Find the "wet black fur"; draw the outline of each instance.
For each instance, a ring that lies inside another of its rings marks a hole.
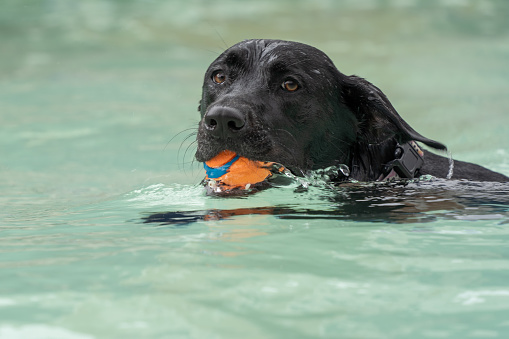
[[[301,43],[275,40],[248,40],[237,44],[225,51],[211,64],[205,75],[202,98],[200,104],[201,119],[198,130],[196,159],[204,163],[226,148],[252,160],[280,162],[298,176],[310,170],[322,168],[337,164],[347,164],[351,170],[351,177],[364,182],[379,179],[385,164],[394,159],[395,144],[414,140],[438,150],[446,150],[445,145],[420,135],[402,119],[384,94],[375,86],[363,78],[342,74],[324,53],[313,47]],[[205,121],[212,108],[219,110],[232,109],[242,115],[242,128],[229,129],[228,133],[219,135],[212,133],[213,127]],[[474,164],[455,161],[453,179],[466,179],[480,181],[509,181],[508,177]],[[447,158],[425,151],[424,164],[419,175],[429,174],[438,177],[446,177],[449,169],[449,162]],[[287,79],[298,83],[299,87],[294,93],[286,90],[281,86]],[[218,70],[226,76],[224,83],[218,84],[211,79]]]

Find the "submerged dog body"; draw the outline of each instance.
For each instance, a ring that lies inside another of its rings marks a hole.
[[[420,135],[401,118],[384,94],[374,85],[362,78],[343,74],[337,70],[333,63],[324,53],[313,47],[300,43],[276,40],[247,40],[233,46],[220,55],[210,66],[205,75],[202,98],[200,104],[201,119],[198,130],[196,159],[204,163],[223,151],[229,150],[251,160],[276,162],[282,164],[296,175],[303,175],[309,171],[345,163],[351,170],[349,178],[361,181],[378,180],[387,174],[387,165],[395,159],[395,153],[400,146],[413,141],[420,142],[432,148],[443,150],[447,149],[443,144]],[[508,177],[474,164],[455,161],[453,178],[480,181],[509,181]],[[424,163],[412,175],[418,176],[428,174],[438,177],[446,177],[449,171],[449,159],[424,150]]]

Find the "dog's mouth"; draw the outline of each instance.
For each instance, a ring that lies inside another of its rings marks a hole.
[[[211,161],[214,162],[215,159],[222,156],[225,151],[230,152],[243,159],[260,164],[279,164],[279,166],[284,167],[296,175],[302,175],[304,167],[295,160],[295,156],[286,152],[281,148],[276,146],[264,148],[261,147],[257,148],[250,145],[235,143],[231,144],[225,143],[225,145],[219,144],[203,144],[199,141],[196,156],[196,160],[205,164]]]
[[[224,150],[214,157],[204,163],[206,175],[204,182],[208,194],[223,194],[242,193],[256,191],[260,189],[271,187],[271,181],[277,177],[282,175],[291,176],[291,172],[279,163],[273,162],[252,160],[229,150]]]
[[[260,189],[271,187],[273,183],[285,185],[288,177],[293,177],[302,173],[304,166],[296,160],[303,158],[298,152],[289,151],[299,147],[291,147],[293,139],[289,141],[283,138],[289,133],[279,133],[262,125],[261,123],[251,124],[249,128],[219,136],[213,134],[202,121],[198,130],[196,160],[204,163],[206,174],[204,182],[209,194],[238,193],[244,194],[248,191],[256,191]]]

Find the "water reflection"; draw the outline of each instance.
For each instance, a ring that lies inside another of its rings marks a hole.
[[[463,181],[457,181],[437,180],[432,182],[421,182],[406,184],[350,184],[323,191],[324,195],[318,198],[324,202],[311,208],[306,204],[305,192],[292,194],[302,194],[302,204],[277,204],[272,206],[245,208],[196,210],[192,211],[171,211],[151,214],[142,218],[144,223],[154,223],[160,225],[184,226],[198,221],[215,221],[250,215],[273,215],[280,219],[309,219],[346,220],[368,222],[409,223],[428,223],[439,219],[460,220],[500,220],[501,224],[507,223],[509,219],[509,183],[482,183]]]

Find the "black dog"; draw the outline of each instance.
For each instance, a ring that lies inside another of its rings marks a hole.
[[[203,163],[226,149],[253,160],[272,161],[282,164],[298,176],[310,171],[338,164],[346,164],[350,170],[349,178],[364,181],[382,180],[395,174],[403,178],[411,178],[428,174],[437,177],[447,178],[450,166],[449,159],[420,149],[414,141],[420,142],[434,149],[445,150],[446,146],[419,134],[402,119],[384,94],[374,85],[360,77],[345,75],[338,71],[331,60],[322,52],[315,48],[301,43],[275,40],[247,40],[233,46],[220,55],[210,66],[206,73],[200,106],[201,118],[197,136],[198,146],[195,159]],[[508,177],[471,163],[455,161],[453,179],[467,179],[477,181],[509,181]]]

